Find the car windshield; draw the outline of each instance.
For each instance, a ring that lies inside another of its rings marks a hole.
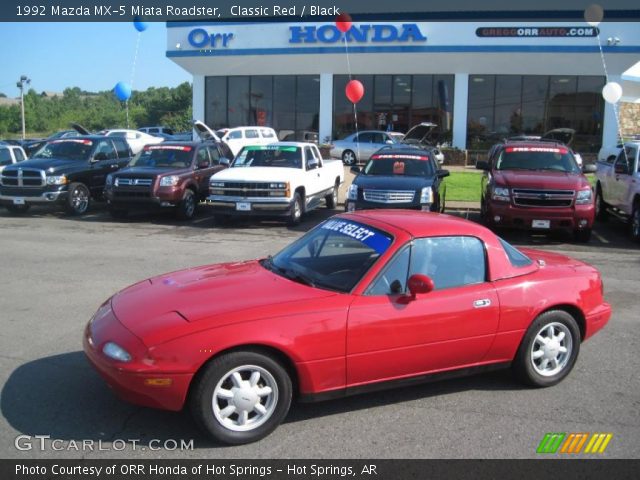
[[[93,147],[93,142],[89,140],[57,140],[47,143],[30,158],[57,158],[73,160],[87,160],[89,157]]]
[[[575,173],[581,172],[572,154],[567,148],[561,147],[506,147],[501,153],[496,163],[496,170],[524,170],[553,171]]]
[[[403,176],[430,177],[434,175],[433,168],[428,156],[424,155],[398,155],[391,154],[387,155],[374,155],[364,167],[363,172],[366,175]]]
[[[167,145],[165,146],[147,146],[134,157],[129,164],[130,167],[170,168],[186,168],[190,166],[192,158],[191,153],[192,147],[186,146]]]
[[[391,235],[364,224],[344,219],[338,218],[326,221],[274,256],[262,261],[263,266],[277,274],[294,281],[315,287],[341,292],[350,292],[376,261],[389,247],[392,241]]]
[[[238,155],[233,162],[232,167],[270,167],[293,168],[301,168],[302,164],[302,153],[301,148],[294,146],[268,145],[266,146],[249,146],[244,148]]]

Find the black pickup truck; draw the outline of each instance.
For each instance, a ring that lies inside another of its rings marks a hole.
[[[127,165],[133,156],[129,146],[123,138],[109,137],[98,135],[87,135],[49,141],[28,160],[5,168],[0,176],[0,204],[6,206],[12,213],[24,213],[34,204],[46,204],[62,206],[72,215],[81,215],[87,212],[92,200],[102,199],[107,175]]]
[[[444,194],[441,190],[442,178],[449,176],[449,171],[440,169],[433,149],[407,146],[382,148],[373,154],[362,170],[358,167],[352,167],[351,171],[357,175],[348,189],[345,210],[350,211],[365,209],[389,209],[393,208],[412,209],[427,211],[443,211],[445,201]]]

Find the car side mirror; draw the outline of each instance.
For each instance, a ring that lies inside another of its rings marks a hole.
[[[360,167],[354,166],[353,165],[350,169],[350,172],[356,175],[358,175],[361,171]]]
[[[614,172],[617,174],[628,174],[628,169],[627,165],[620,163],[619,163],[614,166]]]
[[[102,152],[99,152],[95,154],[92,160],[96,162],[99,161],[107,160],[108,158],[106,153]]]
[[[208,161],[200,161],[199,163],[198,161],[197,168],[200,169],[204,169],[209,167],[210,165]]]
[[[219,164],[226,167],[229,167],[231,162],[228,158],[224,157],[223,157],[219,159]]]
[[[446,169],[441,169],[437,171],[436,174],[438,178],[444,178],[450,176],[450,171]]]
[[[388,139],[383,143],[391,145],[395,143],[392,140]]]
[[[585,173],[595,173],[597,170],[597,166],[594,164],[584,164],[582,168],[582,172]]]
[[[435,287],[432,279],[426,275],[422,274],[414,274],[409,277],[407,284],[408,289],[410,293],[411,299],[415,299],[419,294],[426,294],[434,290]]]
[[[480,160],[476,162],[476,169],[486,171],[490,170],[489,169],[489,164],[488,162],[483,160]]]

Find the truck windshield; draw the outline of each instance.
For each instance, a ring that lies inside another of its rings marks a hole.
[[[559,147],[507,147],[501,153],[496,163],[496,170],[522,170],[553,171],[574,173],[578,173],[581,171],[577,164],[573,155],[567,148]]]
[[[301,148],[294,146],[286,146],[268,145],[266,146],[253,146],[245,147],[237,156],[232,165],[233,168],[240,167],[270,167],[293,168],[302,168],[302,153]]]
[[[328,220],[311,231],[273,257],[262,261],[263,267],[291,280],[315,287],[341,292],[350,292],[376,261],[388,249],[392,242],[392,236],[370,226],[349,220],[338,218]]]
[[[47,143],[30,158],[53,158],[75,160],[87,160],[89,157],[93,147],[93,142],[89,140],[57,140]]]
[[[433,168],[428,156],[413,156],[393,155],[374,155],[365,166],[362,173],[366,175],[403,176],[430,177],[434,175]]]
[[[129,164],[130,167],[168,168],[188,168],[191,164],[192,157],[191,154],[192,147],[186,146],[170,146],[147,146],[134,157]]]

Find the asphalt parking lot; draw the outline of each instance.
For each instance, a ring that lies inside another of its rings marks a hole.
[[[220,447],[199,433],[187,412],[171,413],[131,406],[117,399],[87,363],[81,350],[82,329],[99,304],[116,291],[145,277],[202,264],[254,258],[274,253],[331,214],[325,209],[311,213],[300,227],[290,228],[276,222],[243,222],[220,229],[204,207],[193,222],[184,224],[167,215],[137,216],[125,221],[113,221],[102,206],[96,206],[88,216],[78,219],[43,208],[35,208],[20,218],[0,209],[0,328],[0,412],[0,458],[259,458],[493,458],[536,457],[535,449],[546,432],[609,432],[614,435],[604,457],[640,457],[640,379],[639,337],[640,248],[629,241],[622,224],[598,225],[590,245],[577,245],[560,238],[534,237],[527,234],[506,234],[512,243],[563,252],[597,266],[603,272],[606,299],[613,304],[613,319],[603,331],[583,345],[577,365],[569,377],[555,388],[534,390],[525,388],[514,382],[507,371],[313,404],[294,405],[285,423],[263,441],[239,447]],[[49,443],[43,452],[35,441],[31,450],[18,451],[13,444],[18,435],[49,435],[63,451],[54,451]],[[193,450],[151,450],[146,447],[151,439],[193,442]],[[102,441],[103,450],[79,451],[69,446],[84,440]],[[140,440],[135,451],[128,440],[122,452],[120,439]],[[456,213],[473,218],[475,214],[465,211]]]

